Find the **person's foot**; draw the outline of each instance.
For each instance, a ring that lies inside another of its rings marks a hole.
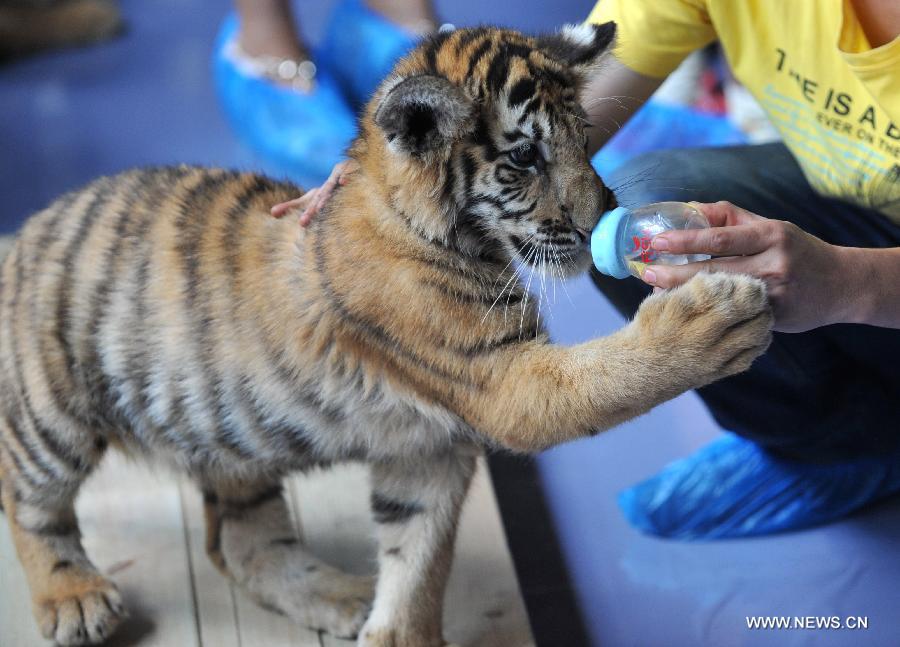
[[[229,59],[249,74],[258,78],[265,79],[273,83],[298,92],[309,94],[315,90],[315,80],[317,69],[315,64],[304,50],[294,47],[295,53],[290,56],[284,56],[268,53],[251,54],[244,44],[243,32],[231,44],[226,53]],[[272,52],[272,47],[267,49]]]
[[[434,23],[426,20],[405,21],[411,23],[402,26],[373,11],[360,0],[340,0],[333,13],[321,46],[321,61],[332,73],[354,106],[359,107],[366,103],[383,78],[389,73],[398,59],[410,51],[422,36],[434,29]]]
[[[300,44],[282,46],[283,53],[298,57],[279,57],[276,50],[278,39],[272,38],[265,47],[259,47],[264,40],[256,37],[254,29],[240,30],[237,16],[230,16],[223,24],[217,39],[213,63],[217,89],[222,106],[239,137],[256,152],[300,183],[311,186],[321,184],[328,176],[332,167],[341,160],[356,131],[354,118],[334,82],[307,57]]]
[[[832,464],[808,464],[776,457],[752,442],[733,435],[729,435],[708,445],[692,455],[671,464],[655,476],[621,493],[618,503],[629,522],[644,533],[663,537],[690,540],[748,537],[810,527],[837,520],[870,503],[900,491],[900,450],[884,456],[859,458]]]
[[[240,30],[233,44],[232,56],[241,60],[243,64],[251,66],[255,69],[258,75],[265,76],[274,82],[306,93],[313,89],[316,67],[312,60],[312,55],[299,39],[289,16],[271,15],[261,12],[241,19]]]

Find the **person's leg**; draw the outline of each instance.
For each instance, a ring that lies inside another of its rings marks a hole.
[[[633,522],[654,533],[684,536],[725,536],[777,529],[770,517],[745,525],[731,523],[751,513],[755,505],[772,505],[768,496],[758,496],[772,477],[779,483],[782,501],[770,509],[780,514],[778,530],[823,520],[814,502],[803,501],[809,514],[786,513],[796,501],[789,493],[799,491],[800,481],[786,486],[783,471],[773,470],[768,461],[786,457],[831,466],[841,461],[841,477],[817,475],[849,486],[836,495],[844,501],[827,500],[834,513],[851,509],[883,492],[878,488],[868,489],[863,477],[848,476],[846,461],[883,455],[896,449],[900,436],[882,422],[900,416],[900,403],[889,395],[900,385],[900,372],[889,358],[900,358],[900,332],[861,326],[832,326],[801,334],[776,334],[771,349],[747,372],[706,387],[699,394],[721,427],[757,442],[761,448],[729,440],[730,448],[714,447],[677,465],[629,494],[626,504]],[[805,230],[835,244],[869,247],[900,245],[900,228],[880,214],[818,196],[810,188],[795,161],[781,144],[760,146],[664,151],[638,157],[607,179],[623,206],[634,206],[662,200],[729,201],[764,216],[792,221]],[[595,275],[595,283],[626,316],[630,315],[650,289],[635,279],[620,281]],[[753,504],[735,505],[736,498],[749,496],[753,487]],[[735,471],[736,452],[749,471]],[[874,479],[881,473],[871,465],[866,468]],[[647,506],[652,499],[655,518],[650,518]],[[882,474],[884,485],[894,481]],[[705,510],[698,518],[695,507]],[[725,509],[714,504],[726,501]]]
[[[289,0],[235,0],[234,4],[240,20],[240,32],[239,41],[243,50],[250,56],[268,56],[298,61],[310,58],[308,49],[302,41],[299,33],[298,24],[295,20]]]
[[[381,80],[387,76],[399,59],[413,49],[422,37],[437,30],[437,22],[431,0],[340,0],[336,5],[320,48],[322,61],[333,74],[353,106],[359,109],[370,99]]]
[[[341,161],[356,131],[355,117],[332,77],[310,59],[312,55],[301,39],[289,0],[234,0],[235,12],[224,19],[216,41],[213,64],[217,92],[224,111],[238,137],[268,163],[266,170],[288,176],[301,185],[313,186],[323,183],[334,165]]]
[[[243,50],[250,56],[267,56],[298,61],[310,59],[310,51],[300,36],[299,23],[295,17],[289,0],[234,0],[234,6],[239,16],[241,25],[239,41]],[[433,32],[437,27],[436,17],[430,0],[366,0],[366,6],[395,25],[421,35]]]
[[[272,165],[270,169],[308,186],[321,185],[344,155],[356,131],[355,114],[398,60],[414,46],[420,36],[436,27],[430,0],[353,0],[338,1],[323,41],[313,53],[302,41],[290,0],[234,0],[235,14],[225,19],[217,39],[214,63],[217,89],[222,106],[239,137]]]
[[[310,51],[300,36],[299,23],[294,14],[289,0],[234,0],[234,5],[240,19],[241,29],[239,38],[242,49],[250,56],[268,56],[299,61],[310,59]],[[435,31],[437,27],[436,17],[430,0],[366,0],[366,5],[388,21],[413,33],[423,35]]]
[[[422,35],[435,31],[437,27],[437,20],[431,0],[365,0],[368,7],[393,23],[414,33]]]

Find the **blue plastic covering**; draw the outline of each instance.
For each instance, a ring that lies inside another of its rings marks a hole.
[[[414,47],[417,41],[416,37],[386,20],[365,6],[361,0],[341,0],[336,6],[320,47],[320,59],[334,75],[345,95],[354,107],[358,108],[367,102],[380,82],[391,70],[395,62]]]
[[[802,463],[777,457],[767,452],[754,443],[734,435],[726,435],[686,458],[673,462],[655,476],[621,493],[618,502],[627,519],[643,532],[664,537],[683,539],[716,539],[762,535],[809,527],[839,519],[867,504],[877,501],[900,490],[900,455],[869,457],[833,464]]]
[[[234,130],[246,144],[296,182],[306,186],[317,186],[327,178],[333,166],[341,160],[356,131],[354,116],[334,81],[324,68],[318,70],[314,89],[308,95],[279,85],[270,80],[246,74],[226,54],[226,46],[236,35],[239,21],[231,15],[224,23],[216,41],[213,65],[220,102]]]

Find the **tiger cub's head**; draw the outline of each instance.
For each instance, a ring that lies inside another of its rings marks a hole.
[[[514,259],[543,268],[552,263],[568,276],[581,271],[589,265],[588,237],[603,211],[613,205],[614,197],[594,171],[588,158],[585,114],[579,102],[579,93],[589,71],[598,64],[615,36],[615,24],[566,26],[558,33],[544,37],[529,37],[517,32],[494,28],[463,29],[431,37],[400,62],[375,94],[362,121],[362,136],[356,146],[356,157],[368,159],[388,188],[390,204],[419,232],[467,254]]]

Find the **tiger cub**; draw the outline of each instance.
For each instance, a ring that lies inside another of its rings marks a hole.
[[[190,475],[204,493],[209,556],[218,568],[255,599],[302,624],[369,646],[442,646],[442,599],[460,510],[479,450],[487,446],[531,453],[614,426],[684,391],[746,369],[769,342],[770,316],[762,283],[744,276],[711,274],[647,299],[633,322],[611,336],[572,347],[552,346],[512,266],[550,256],[565,274],[574,275],[588,266],[587,233],[614,198],[589,165],[578,87],[614,38],[614,25],[568,27],[551,37],[535,38],[496,28],[465,29],[433,36],[400,62],[369,103],[349,155],[361,166],[308,229],[269,217],[268,206],[296,197],[298,187],[250,173],[188,167],[139,170],[98,180],[31,217],[3,266],[0,314],[0,449],[3,502],[42,634],[62,645],[100,642],[110,635],[125,613],[117,587],[94,567],[81,546],[72,498],[109,446],[166,459]],[[309,553],[293,532],[280,483],[292,471],[350,459],[371,465],[371,503],[380,542],[377,582],[340,572]]]

